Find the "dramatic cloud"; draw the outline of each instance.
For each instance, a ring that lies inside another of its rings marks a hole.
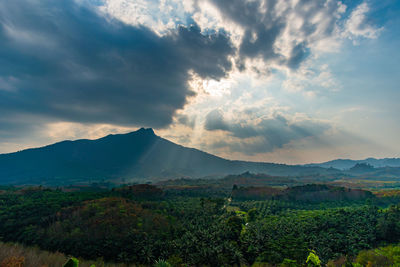
[[[182,108],[186,102],[187,97],[194,94],[188,86],[189,72],[193,72],[203,78],[218,79],[225,76],[231,68],[230,56],[234,51],[227,36],[217,33],[204,35],[196,25],[188,27],[181,26],[166,36],[160,36],[144,26],[130,26],[109,17],[104,17],[94,6],[90,7],[82,2],[68,1],[35,0],[29,1],[15,0],[0,2],[0,113],[10,118],[26,114],[41,116],[54,120],[96,123],[110,123],[120,125],[141,125],[155,127],[164,127],[171,122],[176,110]]]
[[[220,12],[224,20],[230,21],[242,29],[243,33],[240,40],[239,51],[239,57],[242,64],[238,66],[243,68],[246,59],[252,60],[261,58],[268,68],[281,68],[285,66],[291,69],[297,69],[310,53],[310,49],[319,49],[322,43],[326,44],[328,40],[334,42],[332,38],[336,33],[337,29],[337,23],[346,8],[341,2],[333,1],[310,1],[306,0],[300,1],[266,1],[260,0],[254,1],[232,0],[210,0],[213,4]]]
[[[323,151],[328,155],[334,146],[347,150],[344,134],[338,135],[336,129],[380,142],[393,149],[392,144],[397,143],[398,83],[394,77],[398,68],[399,19],[397,15],[400,5],[392,0],[383,5],[380,1],[297,0],[35,0],[7,0],[0,3],[0,153],[67,139],[99,137],[110,133],[131,131],[141,127],[155,127],[158,134],[173,141],[233,159],[259,160],[289,162],[318,161]],[[362,112],[357,118],[349,116],[339,117],[340,110],[356,106],[362,107],[369,111],[377,102],[381,105],[377,110],[387,110],[387,114],[373,117]],[[353,145],[352,156],[370,155]],[[390,151],[370,146],[372,151]],[[327,146],[321,143],[334,140],[333,145]],[[379,129],[390,128],[386,136]],[[386,120],[388,127],[377,127]]]
[[[241,119],[236,118],[233,122],[225,120],[223,114],[220,110],[213,110],[207,115],[204,127],[209,131],[214,131],[219,130],[226,131],[232,139],[217,140],[211,145],[215,148],[220,148],[227,147],[232,151],[246,153],[250,155],[260,153],[266,153],[282,147],[293,141],[300,140],[307,137],[313,137],[317,138],[330,128],[328,124],[306,118],[296,119],[290,120],[280,114],[276,114],[268,118],[264,118],[255,120]]]

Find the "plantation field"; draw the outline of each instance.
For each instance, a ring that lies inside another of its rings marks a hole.
[[[25,266],[58,266],[67,259],[66,255],[79,257],[89,264],[101,262],[150,266],[159,260],[165,260],[173,266],[216,266],[239,265],[246,266],[268,264],[275,266],[289,260],[299,265],[304,264],[313,250],[323,265],[344,259],[355,261],[358,254],[362,251],[400,242],[400,196],[394,191],[372,192],[320,184],[312,184],[292,187],[252,187],[234,186],[230,191],[212,188],[188,191],[186,187],[169,189],[148,185],[123,186],[109,190],[101,189],[65,191],[61,188],[55,189],[39,187],[3,187],[0,196],[0,236],[2,241],[23,244],[29,248],[1,243],[4,252],[1,260],[5,260],[4,255],[15,255],[14,261],[23,258]],[[213,197],[204,197],[206,193]]]

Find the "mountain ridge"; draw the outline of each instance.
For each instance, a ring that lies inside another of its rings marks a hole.
[[[98,139],[90,140],[91,139],[66,140],[38,148],[34,148],[6,154],[0,154],[0,184],[43,184],[60,185],[91,181],[109,181],[115,179],[161,179],[175,177],[190,177],[223,176],[229,174],[237,174],[249,171],[256,173],[262,173],[285,176],[294,175],[305,175],[332,172],[320,167],[313,166],[309,167],[271,163],[242,161],[225,159],[194,148],[190,148],[179,145],[156,135],[152,128],[142,128],[136,131],[124,134],[111,134]]]
[[[368,157],[368,158],[360,160],[344,159],[337,159],[325,162],[319,163],[315,163],[305,164],[302,166],[316,166],[326,168],[334,168],[342,170],[346,170],[350,169],[356,165],[357,164],[368,164],[376,168],[389,167],[400,167],[400,158],[378,158]]]

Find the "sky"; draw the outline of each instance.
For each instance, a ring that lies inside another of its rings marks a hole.
[[[84,138],[93,139],[110,134],[130,132],[142,127],[153,127],[156,134],[184,146],[193,147],[225,158],[245,160],[297,164],[326,161],[338,158],[362,159],[369,157],[400,157],[400,52],[400,2],[393,0],[382,1],[370,0],[335,1],[330,0],[147,0],[15,0],[0,2],[0,154],[44,145],[67,139],[72,140]]]

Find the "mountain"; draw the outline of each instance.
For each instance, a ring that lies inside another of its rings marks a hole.
[[[307,164],[303,166],[313,167],[334,168],[342,170],[350,169],[356,165],[359,164],[368,164],[376,168],[387,167],[400,167],[400,158],[385,158],[381,159],[371,158],[366,158],[368,159],[361,160],[339,159],[321,163],[320,163]]]
[[[149,180],[182,177],[201,177],[243,173],[247,171],[272,175],[286,176],[293,175],[306,175],[330,172],[338,170],[329,170],[316,166],[307,167],[303,166],[227,160],[192,148],[187,148],[173,143],[156,135],[152,129],[142,129],[126,134],[109,135],[95,140],[88,140],[64,141],[43,147],[25,150],[7,154],[0,154],[0,184],[29,184],[62,185],[103,181],[138,179],[144,179]]]

